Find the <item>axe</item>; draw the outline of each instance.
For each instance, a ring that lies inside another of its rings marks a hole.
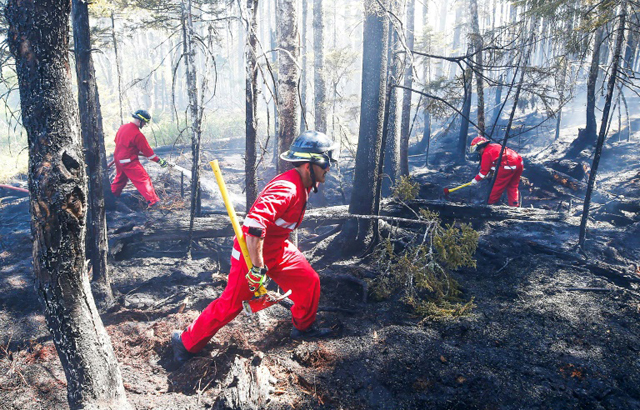
[[[251,261],[245,240],[241,229],[232,203],[229,198],[225,183],[217,160],[210,161],[210,163],[216,178],[226,208],[233,228],[248,269],[250,269],[253,265]],[[248,301],[243,301],[243,310],[249,315],[256,313],[261,310],[278,303],[287,297],[291,294],[291,290],[282,295],[276,292],[268,292],[262,284],[254,294],[254,298]]]
[[[471,181],[467,183],[463,184],[454,188],[448,189],[450,188],[445,188],[444,191],[444,195],[448,197],[449,193],[453,192],[462,188],[464,188],[471,185]]]

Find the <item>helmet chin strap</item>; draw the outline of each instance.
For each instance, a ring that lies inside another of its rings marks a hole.
[[[314,171],[313,164],[312,162],[309,162],[309,167],[312,185],[313,192],[316,193],[318,192],[315,175]]]

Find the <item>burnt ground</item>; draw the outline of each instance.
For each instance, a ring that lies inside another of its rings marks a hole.
[[[373,271],[373,260],[342,257],[328,238],[314,249],[304,241],[329,228],[301,231],[301,243],[322,278],[320,322],[336,330],[334,338],[313,342],[296,342],[288,337],[291,326],[287,307],[275,306],[254,317],[240,316],[220,331],[204,351],[180,368],[174,367],[168,342],[171,330],[185,327],[225,286],[231,239],[208,239],[197,241],[191,259],[185,259],[185,240],[137,244],[109,262],[119,304],[102,315],[121,367],[128,398],[136,409],[256,408],[287,409],[309,408],[346,409],[640,409],[640,288],[640,223],[637,215],[628,214],[624,225],[597,220],[592,223],[585,255],[576,251],[580,207],[563,197],[530,185],[524,192],[526,207],[549,209],[549,214],[566,216],[563,221],[484,220],[468,219],[481,234],[476,269],[466,268],[452,273],[462,286],[466,300],[473,298],[476,307],[463,317],[421,320],[397,300],[364,303],[361,287],[336,275],[368,276]],[[3,191],[0,208],[0,409],[67,409],[64,376],[33,287],[28,200]],[[110,229],[126,221],[140,227],[186,216],[188,211],[179,194],[179,176],[147,166],[164,201],[161,211],[144,211],[130,185],[117,210],[108,213]],[[625,143],[607,144],[599,189],[628,198],[640,197],[637,157],[621,165],[617,159],[631,151]],[[451,159],[444,154],[426,170],[420,157],[412,157],[415,178],[421,183],[421,198],[444,200],[441,188],[469,181],[476,170],[472,163],[459,167],[444,166]],[[222,167],[236,203],[243,203],[241,150],[229,144],[205,150],[204,159],[225,155]],[[480,203],[483,189],[460,191],[449,200],[469,204]],[[335,175],[330,179],[324,200],[330,204],[343,204]],[[215,190],[205,191],[203,204],[207,212],[223,210]],[[188,158],[170,152],[179,165],[188,167]],[[343,178],[350,179],[349,164],[345,162]],[[274,174],[268,170],[263,173],[265,180]]]

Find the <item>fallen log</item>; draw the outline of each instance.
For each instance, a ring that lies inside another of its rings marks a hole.
[[[428,209],[439,214],[442,219],[448,221],[455,220],[464,221],[481,220],[485,221],[516,220],[528,221],[563,222],[570,217],[564,213],[532,208],[514,208],[498,206],[459,204],[437,200],[415,200],[404,204],[388,199],[382,202],[382,215],[357,215],[348,213],[348,206],[340,206],[312,209],[307,212],[301,227],[312,228],[325,225],[340,224],[352,218],[381,220],[401,226],[416,226],[432,224],[431,221],[417,219],[420,209]],[[148,219],[135,224],[123,218],[116,223],[110,225],[109,243],[110,255],[116,257],[129,245],[138,245],[144,243],[186,240],[189,229],[189,221],[186,217],[181,219],[172,218],[160,220]],[[198,239],[222,237],[232,237],[234,233],[227,215],[211,215],[194,219],[193,238]]]
[[[462,204],[433,200],[414,200],[403,204],[396,202],[391,202],[383,208],[383,214],[390,213],[407,217],[414,215],[421,209],[427,209],[438,213],[443,220],[452,220],[466,221],[475,220],[493,221],[508,220],[558,222],[567,222],[570,216],[565,213],[536,208],[518,208],[514,207]],[[408,211],[407,206],[412,209]]]
[[[539,163],[530,162],[525,165],[524,175],[536,188],[540,188],[547,191],[554,191],[562,195],[576,195],[582,197],[586,193],[587,185],[586,183],[560,171],[551,168]],[[599,190],[593,190],[593,200],[601,202],[605,202],[613,198],[613,195]]]

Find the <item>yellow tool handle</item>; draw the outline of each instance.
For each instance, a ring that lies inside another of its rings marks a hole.
[[[467,182],[469,183],[466,183],[457,187],[449,189],[448,192],[450,193],[462,188],[466,187],[471,185],[471,182]]]
[[[247,246],[232,203],[229,199],[225,183],[217,160],[210,161],[210,164],[214,173],[223,198],[224,203],[231,221],[233,228],[247,266],[249,270],[254,266],[250,258]],[[255,296],[260,296],[267,293],[265,287],[261,285],[255,293],[254,291]]]

